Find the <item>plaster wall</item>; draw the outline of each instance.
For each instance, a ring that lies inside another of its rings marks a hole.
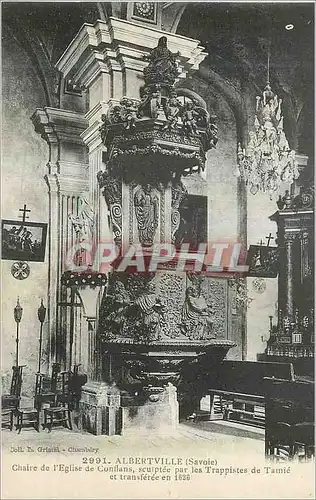
[[[247,315],[247,359],[251,361],[256,360],[257,353],[262,353],[266,347],[266,342],[269,337],[269,315],[273,316],[273,322],[275,323],[277,319],[277,298],[278,278],[263,278],[266,288],[262,293],[258,293],[254,287],[254,282],[257,278],[247,278],[248,296],[253,299],[248,308]],[[259,244],[261,240],[265,246],[268,243],[266,238],[270,233],[274,239],[270,242],[270,246],[276,246],[275,240],[277,227],[275,223],[269,220],[269,216],[273,214],[277,209],[276,202],[276,195],[271,202],[268,194],[259,192],[256,195],[248,194],[248,246]]]
[[[2,44],[2,185],[2,219],[19,220],[20,210],[26,202],[29,212],[29,221],[48,223],[48,202],[47,187],[43,177],[48,157],[48,149],[46,144],[35,132],[30,117],[36,108],[46,106],[44,94],[41,84],[26,54],[4,29]],[[47,245],[45,263],[30,262],[31,273],[26,280],[17,280],[11,274],[11,267],[14,261],[2,260],[2,363],[4,391],[8,390],[11,377],[11,368],[15,361],[15,346],[16,324],[12,313],[19,296],[23,312],[22,320],[20,324],[20,346],[19,363],[25,366],[23,380],[22,394],[31,395],[34,389],[38,358],[39,323],[37,313],[41,298],[47,304],[48,248]],[[46,323],[44,323],[44,338],[47,334]]]

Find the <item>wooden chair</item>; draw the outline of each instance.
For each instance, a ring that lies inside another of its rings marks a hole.
[[[22,373],[24,365],[19,366],[12,366],[12,374],[10,392],[11,393],[2,395],[2,426],[6,427],[8,426],[11,431],[13,428],[13,424],[14,416],[20,404],[21,395],[22,379]]]
[[[48,429],[50,433],[54,425],[61,425],[72,430],[71,414],[72,406],[72,395],[70,390],[73,373],[68,371],[62,371],[64,372],[59,372],[56,381],[56,388],[53,401],[50,401],[49,407],[43,409],[44,416],[43,429]]]
[[[44,404],[50,404],[54,403],[56,397],[56,393],[52,389],[53,384],[52,381],[53,379],[42,373],[36,373],[36,379],[34,401],[34,405],[31,407],[18,408],[16,412],[17,418],[16,428],[19,433],[21,432],[22,428],[29,427],[34,427],[39,433],[40,429],[40,413]]]
[[[73,404],[72,397],[72,385],[73,373],[70,371],[63,371],[59,373],[59,375],[56,390],[56,403],[63,405],[68,404],[71,409]]]
[[[54,403],[56,396],[56,392],[51,389],[52,386],[51,379],[44,374],[40,373],[37,373],[36,376],[35,394],[34,403],[35,408],[39,411],[43,410],[42,409],[43,405],[48,404]]]
[[[294,454],[303,460],[311,458],[315,456],[315,452],[314,447],[315,443],[314,432],[314,422],[300,422],[292,426],[294,446]]]
[[[48,408],[44,408],[44,418],[43,429],[48,429],[50,433],[53,426],[57,425],[61,425],[68,428],[72,431],[71,411],[68,405],[60,405],[58,406],[53,406]]]
[[[16,430],[20,433],[23,427],[34,427],[39,433],[40,429],[40,413],[39,409],[34,406],[35,407],[27,408],[19,408],[16,410],[17,420],[16,426]]]
[[[55,403],[56,399],[57,390],[58,376],[60,372],[60,363],[54,363],[52,367],[52,376],[50,377],[44,374],[38,373],[36,375],[35,398],[35,407],[40,411],[45,404],[51,405]]]
[[[271,457],[277,459],[281,459],[292,458],[294,453],[294,443],[293,436],[292,425],[286,422],[276,422],[272,428],[268,429],[266,440],[266,454]]]
[[[72,395],[72,405],[73,409],[78,410],[79,408],[79,403],[81,395],[81,391],[82,387],[87,381],[87,375],[83,373],[79,373],[79,364],[75,364],[73,370],[73,374],[70,381],[70,386],[69,388]]]

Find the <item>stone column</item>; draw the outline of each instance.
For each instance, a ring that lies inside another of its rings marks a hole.
[[[49,363],[56,362],[64,362],[66,367],[67,359],[61,359],[61,353],[60,349],[64,341],[61,336],[60,325],[60,316],[58,312],[58,303],[62,299],[61,294],[60,279],[65,266],[67,252],[73,240],[72,230],[68,218],[69,213],[76,212],[80,196],[87,188],[87,167],[84,146],[80,135],[86,127],[86,120],[82,114],[67,110],[51,108],[37,109],[31,118],[36,130],[49,145],[49,155],[45,179],[48,187],[49,203],[48,257],[49,261],[48,292],[49,355]]]
[[[297,233],[285,233],[284,237],[285,253],[284,271],[285,275],[284,277],[285,283],[285,305],[284,309],[285,315],[292,319],[293,319],[294,315],[294,308],[293,285],[293,245],[297,235]]]
[[[58,253],[59,239],[58,232],[52,228],[59,228],[59,189],[57,176],[48,174],[44,177],[48,186],[49,200],[49,220],[48,243],[48,257],[49,261],[48,272],[48,305],[47,309],[48,313],[48,330],[49,338],[48,342],[49,358],[49,366],[58,359],[58,340],[57,335],[55,335],[57,324],[57,298],[58,282],[60,274],[59,270],[54,267],[53,262],[58,263]]]
[[[96,317],[86,317],[88,333],[88,343],[87,364],[88,364],[87,368],[87,372],[88,378],[94,380],[96,375],[96,357],[97,353],[96,348]]]
[[[308,276],[309,276],[311,272],[309,260],[309,234],[306,230],[299,234],[300,241],[301,257],[300,261],[301,265],[301,283],[303,283],[304,279]]]

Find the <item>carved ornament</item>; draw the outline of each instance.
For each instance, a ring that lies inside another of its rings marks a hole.
[[[106,114],[102,115],[102,123],[100,130],[102,141],[107,148],[109,164],[114,173],[130,170],[137,164],[140,170],[155,172],[158,163],[161,167],[159,173],[160,177],[169,181],[176,175],[180,174],[185,175],[204,169],[207,150],[215,147],[217,142],[217,134],[216,117],[210,114],[197,100],[187,96],[177,98],[177,91],[174,85],[178,72],[176,60],[176,55],[171,53],[167,46],[167,37],[161,37],[157,47],[153,49],[148,57],[149,63],[144,70],[145,85],[141,92],[141,100],[132,99],[124,96],[119,102],[111,102]]]
[[[107,171],[102,172],[100,171],[97,175],[98,182],[101,189],[103,189],[103,194],[109,210],[111,223],[114,236],[114,240],[117,245],[120,246],[122,241],[122,185],[121,181],[117,178],[113,176]]]
[[[283,197],[279,196],[277,203],[279,210],[291,210],[291,211],[295,210],[314,209],[314,186],[308,185],[309,186],[302,187],[300,191],[299,195],[293,198],[289,193],[288,189]]]
[[[173,244],[175,241],[175,234],[179,228],[180,222],[180,214],[179,209],[181,204],[185,199],[188,195],[187,190],[183,184],[179,179],[178,181],[173,183],[172,188],[172,199],[171,208],[172,206],[171,215],[171,240]]]

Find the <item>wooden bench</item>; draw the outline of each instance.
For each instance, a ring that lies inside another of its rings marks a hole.
[[[210,410],[208,414],[196,411],[194,420],[207,417],[210,419],[218,418],[218,407],[221,408],[222,418],[228,420],[249,421],[261,426],[265,426],[265,378],[268,377],[290,381],[294,380],[294,371],[291,363],[256,362],[242,361],[234,361],[224,360],[216,373],[210,373],[210,386],[207,393],[210,397]],[[217,416],[216,413],[216,396],[220,399],[217,402]]]

